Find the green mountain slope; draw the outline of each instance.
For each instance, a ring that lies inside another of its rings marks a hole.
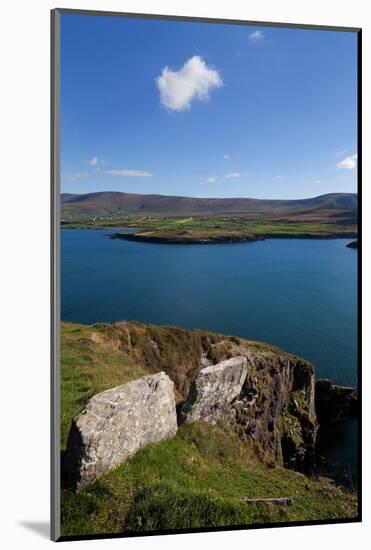
[[[128,215],[139,216],[183,216],[258,215],[280,216],[296,213],[301,214],[319,210],[332,211],[349,211],[355,213],[357,206],[357,195],[350,193],[335,193],[307,199],[293,200],[266,200],[247,198],[200,198],[158,195],[145,195],[116,192],[99,192],[84,194],[61,194],[62,219],[75,219],[92,216]]]

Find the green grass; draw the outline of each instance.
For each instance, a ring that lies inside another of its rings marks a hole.
[[[148,446],[133,458],[76,493],[66,489],[62,489],[62,535],[72,535],[213,527],[294,521],[357,517],[357,501],[355,495],[310,479],[298,473],[278,467],[269,467],[258,458],[257,449],[239,439],[237,435],[225,426],[182,425],[175,438]],[[122,384],[151,372],[166,371],[174,381],[177,399],[182,399],[187,394],[190,380],[194,379],[202,352],[216,362],[234,353],[233,347],[237,345],[243,354],[248,345],[249,353],[276,354],[284,353],[269,345],[201,331],[182,330],[175,327],[153,326],[133,322],[87,326],[68,323],[61,323],[61,449],[65,450],[72,418],[81,411],[89,398],[100,391]],[[288,496],[294,497],[294,506],[285,508],[263,505],[245,505],[240,500],[244,498],[266,498]],[[290,415],[282,421],[292,421]],[[261,371],[259,380],[263,383],[263,376]]]
[[[92,326],[62,323],[61,328],[61,449],[65,449],[72,418],[80,412],[89,398],[99,392],[124,383],[144,375],[147,371],[128,354],[124,347],[119,345],[114,339],[110,340],[104,338],[104,331]]]
[[[188,392],[190,382],[196,375],[202,350],[210,349],[212,343],[218,340],[223,340],[223,336],[201,331],[188,331],[173,327],[144,325],[135,322],[125,323],[90,325],[83,325],[68,323],[61,323],[61,449],[65,449],[72,418],[80,412],[89,398],[99,392],[125,383],[147,374],[164,370],[174,382],[177,399],[184,398]],[[222,342],[220,346],[220,355],[228,351]]]
[[[346,223],[346,218],[339,218],[335,221],[325,215],[321,218],[312,217],[308,215],[304,220],[293,216],[276,220],[270,216],[262,216],[258,218],[245,217],[209,218],[197,218],[177,217],[165,219],[150,219],[137,217],[132,219],[102,220],[89,221],[85,219],[75,220],[66,227],[73,228],[79,227],[94,228],[114,228],[118,229],[141,228],[141,234],[151,236],[172,237],[179,231],[185,232],[183,238],[205,238],[211,236],[246,235],[281,236],[290,237],[315,236],[322,237],[334,237],[338,235],[347,234],[356,237],[357,233],[357,225]]]
[[[326,483],[310,480],[301,474],[280,468],[268,468],[256,459],[251,449],[233,434],[221,427],[214,427],[203,424],[183,425],[175,438],[148,446],[134,457],[75,494],[68,490],[63,490],[62,501],[62,535],[69,535],[147,531],[214,527],[356,517],[357,511],[356,497],[350,493],[344,492]],[[242,502],[243,498],[269,498],[292,496],[294,505],[286,507],[261,504],[247,505]]]

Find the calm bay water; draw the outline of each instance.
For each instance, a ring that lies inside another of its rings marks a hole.
[[[304,357],[316,365],[318,377],[328,377],[340,384],[356,384],[356,328],[357,322],[356,290],[357,251],[345,247],[349,240],[323,240],[275,239],[251,243],[219,245],[171,245],[129,242],[105,238],[109,230],[80,230],[62,229],[61,320],[84,323],[109,322],[120,320],[137,320],[144,323],[171,324],[186,328],[200,328],[267,342]]]
[[[340,384],[353,386],[357,381],[357,251],[345,247],[349,240],[323,240],[275,239],[251,243],[219,245],[171,245],[129,242],[108,239],[109,230],[80,230],[62,229],[61,290],[61,320],[81,323],[112,322],[119,320],[137,320],[144,323],[176,325],[185,328],[199,328],[271,343],[289,352],[302,356],[315,364],[317,377],[327,377]],[[347,422],[332,455],[343,468],[344,460],[356,478],[356,422]]]

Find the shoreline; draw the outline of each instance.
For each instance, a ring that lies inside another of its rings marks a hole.
[[[248,243],[272,239],[314,239],[322,240],[345,239],[354,239],[358,236],[352,232],[347,233],[342,233],[334,235],[328,234],[321,235],[308,233],[294,235],[289,233],[250,235],[234,236],[230,235],[201,238],[194,237],[186,238],[171,237],[147,236],[134,233],[114,233],[106,236],[110,239],[126,240],[132,242],[139,242],[157,244],[166,244],[183,245],[200,244],[204,245],[219,244],[231,244]]]

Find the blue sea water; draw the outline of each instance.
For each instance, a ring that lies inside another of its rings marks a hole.
[[[317,377],[328,377],[340,384],[356,384],[357,377],[357,250],[346,248],[347,240],[274,239],[250,243],[211,245],[171,245],[133,242],[107,239],[110,230],[62,229],[61,248],[61,320],[83,323],[110,322],[121,320],[137,320],[144,323],[177,325],[186,328],[200,328],[267,342],[308,359],[316,365]]]
[[[61,320],[82,323],[111,322],[119,320],[137,320],[144,323],[167,324],[187,328],[199,328],[266,342],[308,359],[315,365],[317,378],[329,378],[341,385],[355,385],[357,381],[357,251],[346,247],[349,240],[274,239],[250,243],[215,245],[172,245],[131,242],[106,238],[110,230],[61,229]],[[329,449],[331,464],[323,471],[348,484],[357,480],[357,421],[351,420],[336,427]]]

